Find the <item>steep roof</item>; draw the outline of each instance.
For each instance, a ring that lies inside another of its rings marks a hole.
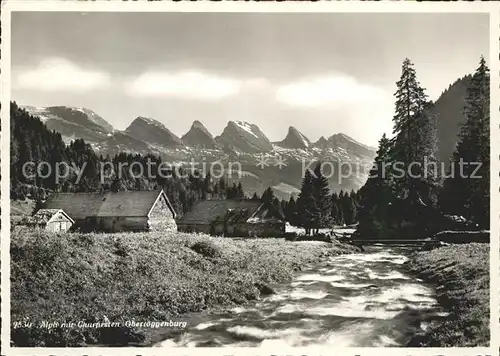
[[[248,209],[248,216],[252,216],[262,203],[260,201],[248,200],[204,200],[196,204],[192,209],[177,222],[183,224],[210,224],[215,218],[224,216],[230,210],[240,210]]]
[[[74,219],[83,219],[88,216],[96,216],[102,203],[102,201],[105,197],[105,193],[54,193],[49,196],[44,204],[44,208],[49,209],[62,209],[70,216]]]
[[[228,211],[233,211],[232,218],[235,220],[244,209],[248,212],[243,215],[248,217],[247,222],[252,223],[260,222],[265,220],[274,219],[283,220],[283,218],[277,209],[270,205],[262,204],[262,202],[257,200],[206,200],[200,202],[194,206],[192,210],[177,222],[183,224],[209,224],[218,217],[224,217]]]
[[[65,216],[69,221],[73,223],[74,222],[72,218],[66,213],[61,209],[40,209],[32,216],[31,216],[26,219],[26,223],[31,224],[41,225],[45,225],[57,214],[61,214]]]
[[[175,216],[175,212],[166,195],[163,191],[122,191],[118,192],[71,193],[54,193],[48,197],[44,207],[50,209],[62,209],[70,216],[74,219],[83,219],[87,217],[124,217],[129,216],[140,217],[144,217],[148,216],[152,208],[161,196],[163,196],[173,215]]]
[[[249,223],[256,223],[271,220],[280,220],[284,221],[284,218],[279,210],[275,208],[272,204],[263,204],[259,206],[259,207],[251,216],[247,221]]]

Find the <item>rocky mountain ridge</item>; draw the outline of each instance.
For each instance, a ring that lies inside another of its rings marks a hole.
[[[61,133],[66,142],[79,138],[87,140],[98,153],[111,155],[123,152],[160,155],[163,160],[176,164],[187,165],[192,161],[211,163],[217,162],[223,165],[228,181],[241,181],[248,194],[260,193],[270,186],[275,188],[276,195],[285,198],[298,193],[303,174],[304,167],[308,167],[315,160],[337,165],[330,179],[332,190],[358,189],[365,182],[367,173],[375,155],[375,149],[370,149],[346,135],[340,134],[332,135],[328,139],[322,138],[314,143],[293,127],[289,127],[287,135],[282,141],[272,143],[257,125],[242,121],[229,121],[221,134],[215,138],[200,121],[196,120],[182,137],[177,136],[158,120],[141,116],[136,118],[124,131],[116,130],[91,110],[80,108],[61,107],[57,109],[24,107],[30,113],[41,118],[50,129]],[[339,172],[342,164],[353,166],[359,174],[339,181]]]

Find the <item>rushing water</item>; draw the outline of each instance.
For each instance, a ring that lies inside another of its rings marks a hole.
[[[275,286],[276,294],[244,307],[237,307],[230,311],[200,316],[199,320],[189,320],[187,329],[161,342],[155,346],[292,346],[333,345],[341,347],[387,346],[405,346],[412,335],[426,328],[429,319],[442,315],[434,297],[433,290],[414,277],[406,273],[403,265],[411,248],[405,247],[371,246],[366,252],[339,256],[307,268],[296,275],[292,283],[282,286]]]

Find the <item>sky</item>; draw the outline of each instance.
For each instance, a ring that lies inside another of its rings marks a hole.
[[[344,133],[365,144],[375,146],[384,132],[391,134],[396,82],[400,78],[402,61],[408,56],[415,65],[417,77],[431,99],[436,100],[444,89],[457,79],[475,70],[482,54],[489,63],[489,27],[487,14],[331,13],[118,13],[18,12],[12,14],[12,99],[21,104],[41,107],[56,105],[83,107],[93,110],[119,130],[125,129],[137,116],[152,117],[166,125],[171,131],[180,136],[187,132],[195,119],[201,121],[214,136],[219,135],[230,120],[248,121],[257,125],[273,142],[285,138],[289,126],[294,126],[312,141],[338,133]]]

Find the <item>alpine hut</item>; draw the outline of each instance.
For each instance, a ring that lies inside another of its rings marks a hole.
[[[175,231],[176,227],[175,219],[176,214],[166,194],[162,191],[127,191],[83,193],[54,193],[48,197],[44,205],[45,209],[63,209],[74,221],[74,228],[84,231],[111,232],[136,231]]]
[[[61,209],[39,209],[34,215],[27,218],[22,224],[39,229],[43,229],[52,232],[64,232],[69,231],[73,224],[74,224],[74,220],[65,212]]]
[[[205,200],[196,204],[190,212],[177,221],[177,227],[179,232],[196,232],[219,236],[248,237],[278,237],[283,235],[285,231],[285,222],[281,213],[271,204],[265,204],[256,200]]]

